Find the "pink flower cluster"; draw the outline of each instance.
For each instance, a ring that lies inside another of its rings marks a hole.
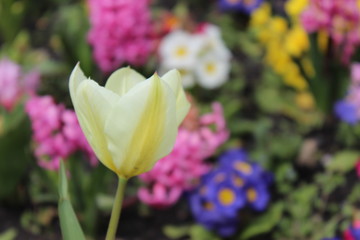
[[[80,150],[86,153],[89,159],[91,165],[95,165],[97,162],[96,158],[92,150],[84,136],[78,122],[74,111],[65,108],[65,106],[61,104],[56,104],[51,96],[34,96],[26,102],[25,110],[29,116],[32,124],[33,135],[32,137],[35,144],[35,155],[37,158],[39,166],[46,169],[53,170],[57,170],[59,167],[61,159],[65,159],[78,150]]]
[[[141,180],[148,185],[139,189],[138,196],[143,202],[154,207],[161,208],[167,207],[175,204],[183,192],[192,188],[198,182],[200,177],[209,171],[211,167],[204,161],[214,154],[218,147],[228,139],[229,135],[223,115],[222,106],[218,103],[213,103],[213,112],[197,117],[197,109],[191,109],[189,114],[180,128],[173,151],[167,156],[160,160],[150,172],[145,173],[140,176]],[[213,131],[211,126],[215,126]]]
[[[30,94],[30,95],[34,94],[39,83],[40,77],[39,73],[37,71],[33,71],[29,73],[25,74],[22,72],[21,67],[17,64],[7,59],[1,59],[0,62],[0,106],[3,106],[6,110],[10,111],[24,94]]]
[[[360,45],[360,11],[356,0],[333,1],[329,0],[310,0],[310,5],[303,13],[301,18],[304,28],[310,33],[322,30],[326,31],[333,40],[337,47],[343,46],[342,52],[342,59],[346,64],[354,52],[356,47]]]
[[[93,48],[95,61],[99,64],[102,71],[109,72],[115,69],[125,62],[134,65],[143,65],[154,48],[154,43],[152,39],[153,29],[151,21],[151,17],[149,7],[149,0],[89,0],[91,29],[88,35],[88,39]]]

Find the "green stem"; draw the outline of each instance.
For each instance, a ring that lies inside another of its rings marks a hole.
[[[119,177],[119,180],[115,198],[110,220],[106,237],[106,240],[115,240],[116,233],[120,216],[121,210],[124,194],[124,192],[127,180]]]

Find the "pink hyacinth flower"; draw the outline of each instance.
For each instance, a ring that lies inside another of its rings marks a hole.
[[[21,71],[20,66],[11,61],[6,59],[2,59],[1,61],[0,59],[0,104],[8,110],[11,110],[18,100],[20,96],[21,92],[20,86],[19,84],[19,80],[21,76]]]
[[[360,85],[360,63],[352,63],[351,68],[351,76],[352,84],[359,85]]]
[[[66,159],[71,155],[77,151],[81,151],[85,152],[89,159],[91,165],[95,165],[97,163],[96,158],[86,140],[80,127],[74,111],[65,108],[65,106],[61,104],[56,104],[51,96],[34,96],[26,102],[25,109],[29,116],[30,117],[33,133],[32,137],[35,144],[35,148],[34,152],[40,167],[50,170],[57,170],[61,159]]]
[[[93,48],[93,54],[95,59],[102,71],[109,72],[117,68],[125,62],[134,65],[141,65],[145,63],[154,48],[154,42],[152,38],[153,33],[153,29],[149,7],[149,0],[136,0],[138,1],[126,0],[117,1],[111,0],[88,0],[90,17],[91,28],[88,34],[88,40]]]
[[[148,204],[156,208],[165,208],[174,204],[175,204],[182,193],[182,189],[180,188],[174,187],[170,188],[160,183],[155,183],[152,188],[143,188],[143,187],[139,189],[138,194],[139,198]]]

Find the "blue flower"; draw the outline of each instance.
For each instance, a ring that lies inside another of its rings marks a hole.
[[[238,177],[242,179],[248,183],[252,183],[255,184],[260,181],[267,185],[271,184],[273,181],[273,175],[270,173],[265,171],[259,164],[255,163],[250,163],[248,155],[243,149],[232,149],[220,156],[220,167],[227,168],[235,173]]]
[[[258,183],[258,184],[247,186],[245,192],[246,190],[246,196],[248,204],[251,208],[257,211],[263,211],[267,206],[270,199],[270,196],[267,189],[266,185],[262,183]]]
[[[215,231],[222,236],[229,236],[235,233],[239,222],[238,215],[239,211],[246,206],[258,211],[264,210],[267,206],[270,199],[270,195],[268,191],[268,186],[272,181],[273,177],[271,173],[265,171],[259,164],[250,162],[247,153],[241,149],[232,149],[221,155],[219,159],[220,162],[218,168],[210,172],[202,177],[200,185],[195,190],[190,193],[190,203],[192,212],[196,220],[207,228]]]
[[[336,114],[341,120],[350,124],[355,124],[358,122],[357,111],[356,106],[344,100],[340,101],[338,101],[335,105],[335,112]]]
[[[237,217],[239,209],[245,206],[246,202],[246,198],[245,193],[242,188],[239,187],[234,184],[234,179],[227,169],[217,169],[203,176],[202,183],[190,196],[190,203],[193,214],[197,221],[202,224],[207,228],[215,231],[222,236],[231,236],[236,230],[238,223]]]
[[[247,14],[251,14],[254,10],[260,6],[263,1],[264,0],[219,0],[218,3],[220,9],[224,11],[239,11],[243,12]]]

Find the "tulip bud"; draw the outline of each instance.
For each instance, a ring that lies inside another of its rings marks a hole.
[[[78,64],[74,69],[70,77],[69,84],[71,98],[82,129],[90,145],[101,162],[120,177],[127,179],[150,170],[157,161],[170,153],[175,143],[178,127],[186,115],[190,107],[183,90],[180,75],[177,70],[173,70],[160,77],[155,73],[151,78],[147,79],[130,68],[121,68],[112,74],[104,87],[99,86],[96,82],[85,77]]]

